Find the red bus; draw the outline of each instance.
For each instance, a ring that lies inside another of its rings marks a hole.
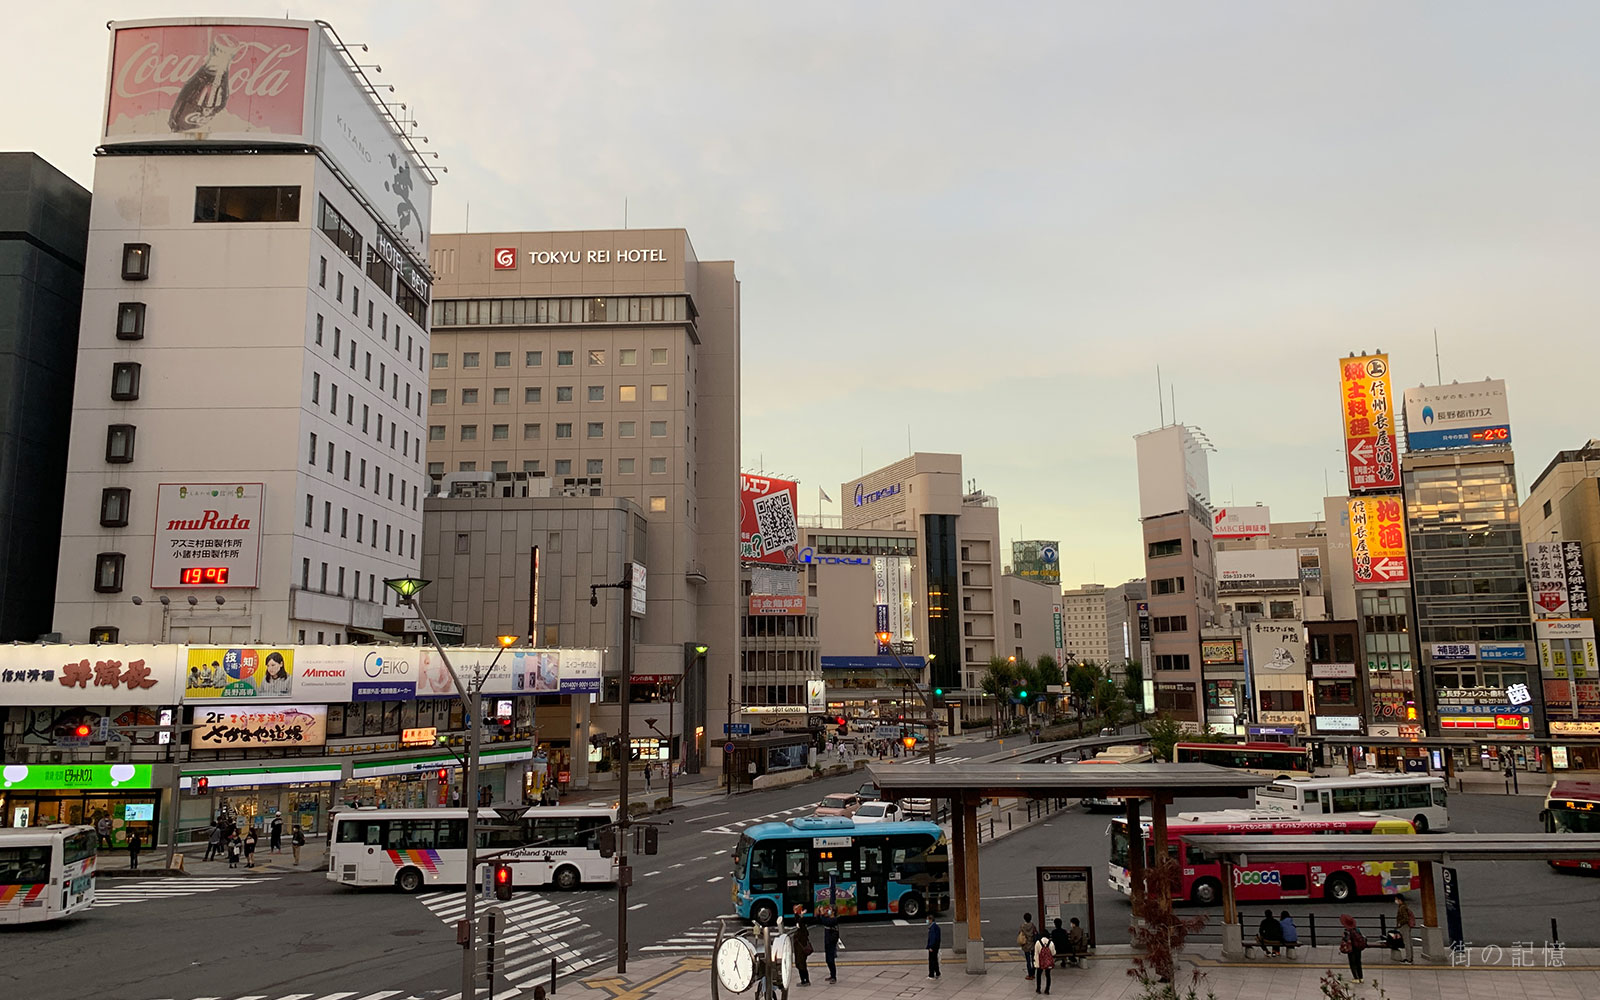
[[[1585,780],[1557,780],[1547,795],[1541,815],[1545,833],[1600,833],[1600,785]],[[1600,859],[1564,859],[1548,861],[1553,868],[1574,872],[1600,872]]]
[[[1312,774],[1308,749],[1270,742],[1224,743],[1190,743],[1178,742],[1174,747],[1173,761],[1179,763],[1204,763],[1252,772],[1275,778],[1306,777]]]
[[[1197,905],[1216,905],[1222,898],[1221,861],[1189,848],[1183,837],[1201,834],[1310,834],[1331,833],[1409,835],[1415,832],[1409,821],[1372,812],[1339,818],[1236,809],[1199,813],[1183,813],[1168,822],[1169,853],[1182,867],[1180,897]],[[1236,901],[1325,900],[1343,903],[1361,896],[1395,895],[1421,886],[1416,867],[1411,862],[1271,862],[1234,867],[1234,892]],[[1112,820],[1109,872],[1110,887],[1125,895],[1130,895],[1129,840],[1125,816]],[[1150,823],[1146,819],[1141,825],[1147,867],[1154,858],[1150,837]]]

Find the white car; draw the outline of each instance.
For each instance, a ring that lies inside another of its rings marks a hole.
[[[877,801],[870,801],[862,804],[856,811],[852,817],[857,824],[892,822],[898,821],[902,818],[900,806],[893,802]]]

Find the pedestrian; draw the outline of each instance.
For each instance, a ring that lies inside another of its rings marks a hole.
[[[253,859],[257,844],[257,835],[253,826],[248,829],[243,841],[243,848],[246,866],[248,868],[253,868]]]
[[[1049,935],[1051,939],[1053,956],[1058,961],[1065,955],[1069,954],[1070,941],[1060,918],[1055,918]]]
[[[1264,955],[1278,956],[1281,952],[1282,938],[1282,924],[1269,908],[1259,924],[1255,942],[1262,950]]]
[[[294,864],[300,864],[301,850],[306,843],[306,839],[302,828],[297,824],[293,826],[291,834],[291,844]]]
[[[1280,915],[1281,936],[1284,947],[1293,955],[1298,942],[1298,932],[1294,921],[1288,910],[1283,910]]]
[[[1087,953],[1087,943],[1085,933],[1078,918],[1074,917],[1070,919],[1070,924],[1067,934],[1068,949],[1067,953],[1069,964],[1074,967],[1078,967]]]
[[[223,828],[219,822],[214,821],[210,827],[206,852],[203,860],[209,861],[219,857],[223,854]]]
[[[808,957],[814,950],[804,918],[804,904],[796,904],[793,908],[795,928],[793,935],[793,953],[800,986],[809,986],[810,982],[807,961]]]
[[[1401,949],[1404,957],[1399,960],[1407,964],[1412,964],[1414,959],[1412,929],[1415,925],[1415,917],[1403,896],[1396,895],[1396,929],[1401,937]]]
[[[928,914],[928,931],[926,945],[928,953],[928,978],[937,979],[941,977],[939,962],[939,951],[941,944],[941,930],[934,913],[930,910]]]
[[[1051,937],[1047,934],[1040,934],[1035,942],[1033,960],[1035,971],[1035,993],[1048,995],[1050,991],[1052,973],[1055,963],[1055,950]]]
[[[137,831],[130,829],[127,838],[127,847],[130,861],[129,870],[136,870],[138,867],[138,855],[143,845],[142,839]]]
[[[1340,952],[1346,954],[1353,982],[1357,984],[1363,983],[1362,961],[1361,953],[1367,946],[1366,940],[1357,927],[1355,919],[1350,914],[1341,914],[1340,919],[1343,930],[1339,946]]]
[[[1034,950],[1034,945],[1039,935],[1038,929],[1033,923],[1031,913],[1025,913],[1016,940],[1025,960],[1025,979],[1030,981],[1035,979]]]
[[[652,790],[652,765],[646,764],[643,769],[644,783],[647,792]]]
[[[837,981],[836,959],[840,941],[836,911],[833,907],[829,906],[819,910],[819,922],[824,928],[825,961],[829,971],[828,982],[832,983]]]
[[[239,839],[236,834],[227,840],[226,845],[226,850],[228,862],[228,867],[231,869],[237,868],[241,847]]]
[[[283,820],[281,813],[275,812],[270,822],[269,847],[272,853],[282,853],[282,846]]]

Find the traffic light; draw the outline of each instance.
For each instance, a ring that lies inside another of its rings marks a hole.
[[[917,742],[917,737],[913,735],[901,736],[901,742],[907,750],[913,750]]]
[[[493,877],[495,899],[502,901],[509,901],[512,897],[514,886],[513,872],[510,864],[496,864]]]
[[[942,687],[934,687],[932,692],[935,699],[942,699],[944,692]]]
[[[436,774],[437,779],[440,784],[444,784],[448,783],[449,777],[449,770],[446,768],[439,768]]]
[[[194,787],[197,794],[204,795],[209,793],[209,777],[205,776],[200,776],[195,779]]]
[[[606,827],[599,830],[598,841],[599,852],[602,858],[612,858],[616,852],[616,830],[612,827]]]
[[[74,727],[73,732],[74,737],[87,740],[92,734],[92,727],[86,722],[80,722]]]
[[[1029,693],[1026,688],[1019,690],[1018,694],[1019,698],[1024,701],[1029,697]]]

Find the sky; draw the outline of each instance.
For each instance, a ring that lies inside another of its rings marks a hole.
[[[1208,435],[1214,504],[1268,503],[1277,521],[1320,518],[1322,495],[1344,493],[1335,360],[1353,351],[1388,350],[1397,386],[1505,377],[1522,494],[1555,453],[1600,435],[1592,403],[1600,290],[1600,64],[1592,58],[1600,7],[1591,3],[974,3],[516,2],[263,4],[77,0],[13,6],[0,129],[6,148],[34,150],[89,187],[105,82],[109,19],[203,14],[319,18],[361,43],[448,168],[434,194],[434,232],[613,228],[630,227],[686,227],[701,260],[734,259],[742,286],[743,466],[800,480],[803,513],[839,513],[840,484],[916,450],[961,453],[966,477],[999,499],[1004,537],[1059,539],[1064,583],[1117,582],[1143,574],[1133,436],[1176,417]]]

